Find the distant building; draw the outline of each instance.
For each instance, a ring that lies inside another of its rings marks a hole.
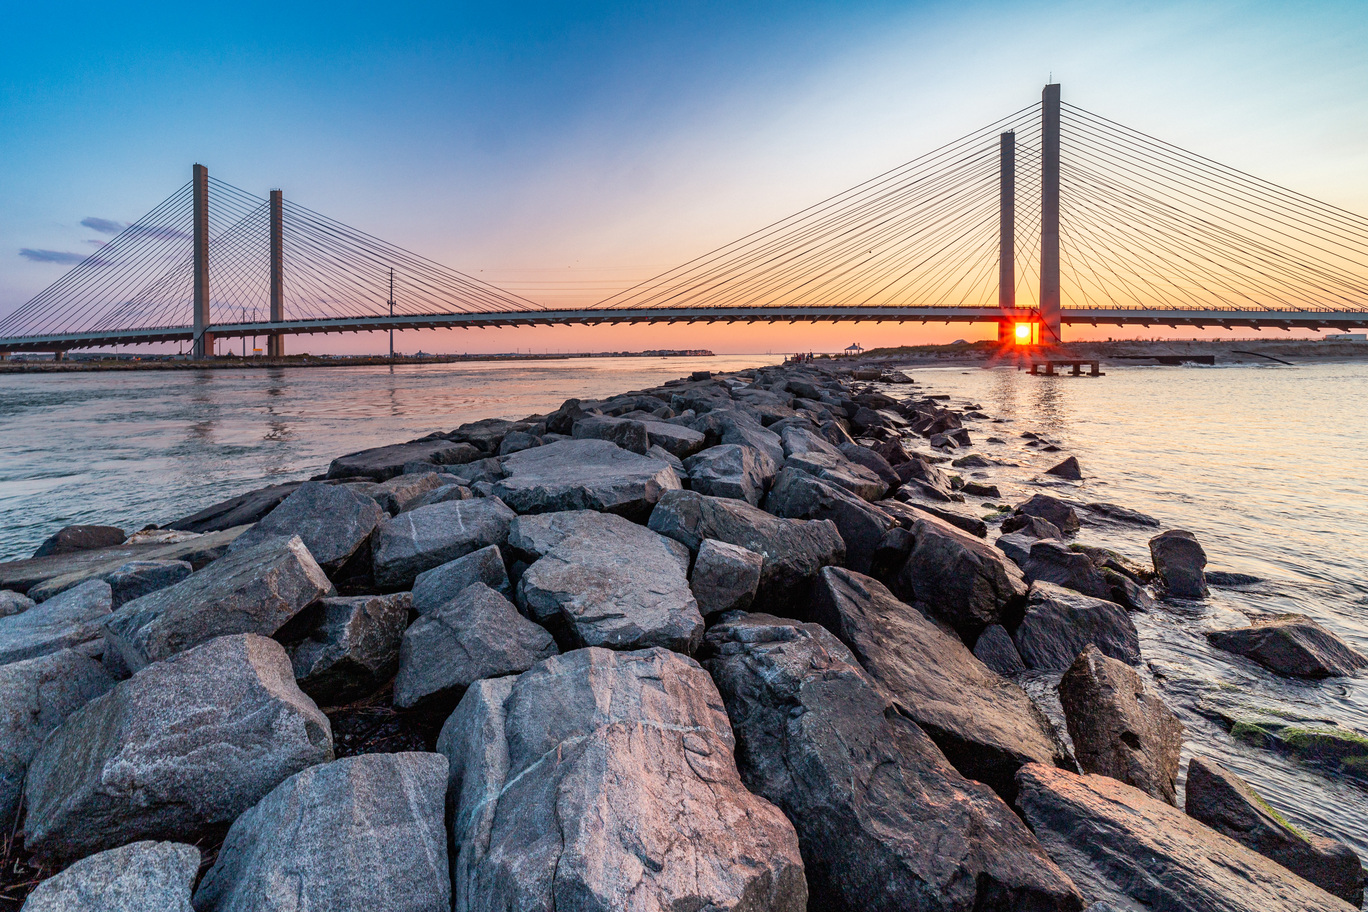
[[[1333,342],[1368,342],[1368,333],[1342,333],[1325,337],[1322,341]]]
[[[853,343],[845,349],[846,354],[851,355],[862,353],[864,348],[857,343]]]

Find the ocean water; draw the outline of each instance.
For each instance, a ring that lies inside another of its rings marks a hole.
[[[1041,490],[1082,501],[1110,501],[1153,515],[1167,527],[1189,529],[1204,543],[1212,568],[1244,573],[1260,580],[1248,586],[1214,589],[1212,598],[1133,615],[1142,638],[1143,670],[1188,727],[1184,754],[1214,757],[1248,779],[1279,811],[1304,829],[1345,840],[1368,859],[1368,788],[1230,737],[1212,707],[1315,719],[1368,735],[1368,678],[1305,682],[1286,680],[1207,645],[1204,630],[1242,624],[1247,614],[1294,611],[1310,615],[1368,654],[1368,364],[1270,365],[1265,367],[1119,367],[1101,378],[1035,377],[1009,368],[915,367],[907,371],[923,386],[952,396],[955,404],[975,403],[995,419],[971,423],[975,451],[1011,464],[983,471],[1013,503]],[[51,532],[71,523],[108,523],[131,530],[173,519],[262,484],[317,474],[340,453],[414,438],[484,417],[515,417],[550,410],[569,397],[592,398],[656,384],[698,369],[726,370],[775,362],[765,355],[695,359],[616,359],[385,367],[0,375],[0,560],[27,556]],[[1085,528],[1078,540],[1105,545],[1146,563],[1152,529],[1111,525]],[[1069,453],[1078,457],[1087,477],[1082,483],[1041,487],[1041,471]],[[1025,430],[1044,435],[1063,449],[1051,455],[1023,448]],[[1054,680],[1029,679],[1028,688],[1048,703]]]

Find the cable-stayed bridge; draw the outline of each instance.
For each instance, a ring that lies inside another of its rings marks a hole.
[[[700,322],[898,321],[997,322],[1000,339],[1048,343],[1060,340],[1064,324],[1339,329],[1368,326],[1368,218],[1334,207],[1062,102],[1058,85],[1049,85],[1036,103],[841,193],[590,306],[553,309],[474,278],[286,200],[279,190],[260,197],[211,177],[197,164],[191,181],[31,300],[0,320],[0,354],[179,341],[199,357],[212,354],[215,337],[268,337],[270,354],[283,354],[286,335],[441,327]]]

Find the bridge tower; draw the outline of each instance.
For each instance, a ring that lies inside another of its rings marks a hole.
[[[270,290],[270,321],[275,324],[284,321],[283,300],[283,195],[281,190],[271,190],[269,206],[270,242]],[[284,353],[284,334],[274,333],[268,336],[267,355],[274,358],[282,357]]]
[[[1039,309],[1041,324],[1041,343],[1056,344],[1060,342],[1061,314],[1059,249],[1060,167],[1060,84],[1050,84],[1044,87],[1042,98],[1042,155],[1040,285]]]
[[[210,331],[209,244],[209,189],[207,167],[196,163],[193,167],[192,190],[193,210],[193,326],[192,358],[201,359],[213,356],[213,336]]]
[[[999,255],[999,308],[1005,312],[999,323],[998,342],[1004,344],[1009,344],[1013,341],[1015,329],[1014,322],[1007,314],[1015,307],[1015,132],[1005,132],[1000,135],[1000,232]]]

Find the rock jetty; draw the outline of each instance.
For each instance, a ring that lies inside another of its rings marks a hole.
[[[976,407],[956,408],[899,372],[810,362],[716,376],[706,373],[517,420],[489,419],[333,459],[316,478],[266,486],[131,536],[116,527],[75,526],[52,535],[32,558],[0,565],[0,823],[11,833],[0,886],[27,910],[433,912],[491,910],[1077,912],[1119,909],[1341,910],[1361,901],[1363,870],[1353,851],[1327,834],[1303,834],[1218,763],[1192,759],[1180,811],[1183,725],[1164,702],[1162,677],[1148,671],[1133,614],[1207,597],[1206,552],[1190,531],[1162,530],[1150,541],[1152,566],[1139,566],[1096,542],[1119,523],[1153,530],[1159,521],[1122,506],[1069,498],[1091,475],[1075,456],[1028,467],[971,452],[993,421]],[[1231,662],[1310,680],[1358,673],[1368,661],[1308,618],[1283,615],[1208,634]],[[1024,454],[1057,460],[1057,447],[1030,434]]]

